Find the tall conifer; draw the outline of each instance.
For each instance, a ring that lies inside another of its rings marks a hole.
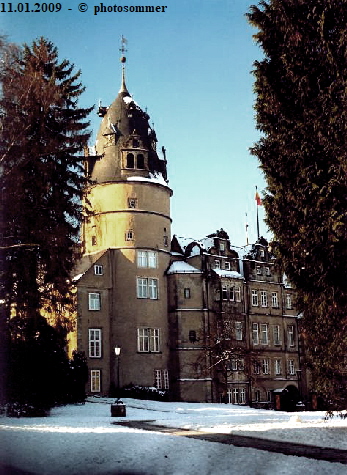
[[[87,117],[92,108],[79,108],[78,101],[84,89],[79,81],[80,71],[74,72],[74,66],[66,60],[59,62],[57,48],[46,39],[40,38],[31,45],[16,49],[2,48],[2,66],[0,74],[2,92],[0,100],[0,181],[1,203],[0,237],[1,259],[1,294],[3,317],[16,316],[13,322],[18,322],[18,332],[11,326],[13,340],[30,338],[34,331],[27,335],[21,329],[35,326],[36,321],[40,332],[42,311],[55,317],[55,324],[60,324],[59,333],[68,320],[63,321],[70,304],[70,275],[78,250],[78,234],[82,211],[81,201],[85,179],[80,159],[89,137]],[[31,325],[20,323],[22,319],[31,319]]]
[[[251,24],[259,30],[255,38],[265,54],[264,60],[255,62],[255,81],[257,125],[263,135],[251,152],[258,157],[267,181],[264,203],[267,214],[267,223],[274,234],[279,258],[288,277],[298,290],[299,304],[304,313],[304,334],[311,358],[315,386],[326,399],[341,405],[346,393],[347,316],[347,83],[347,0],[271,0],[260,2],[259,6],[252,6],[247,16]]]

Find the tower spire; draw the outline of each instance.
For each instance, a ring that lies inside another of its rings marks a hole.
[[[127,42],[126,38],[122,35],[121,36],[121,46],[119,49],[121,56],[120,60],[122,64],[122,74],[121,87],[119,93],[124,93],[129,94],[129,93],[126,86],[125,79],[125,68],[126,58],[125,54],[127,51],[126,47],[127,43]]]

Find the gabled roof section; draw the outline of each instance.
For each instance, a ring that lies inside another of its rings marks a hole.
[[[72,276],[72,281],[75,282],[79,282],[81,279],[90,268],[105,254],[106,250],[102,250],[102,251],[87,255],[85,255],[78,261],[76,266],[73,271]]]

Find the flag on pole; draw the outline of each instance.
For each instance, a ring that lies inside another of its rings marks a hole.
[[[260,196],[257,190],[256,191],[255,198],[257,205],[257,206],[261,206],[262,205],[262,201]]]

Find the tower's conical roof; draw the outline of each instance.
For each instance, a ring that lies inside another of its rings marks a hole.
[[[90,160],[89,172],[92,180],[98,183],[122,180],[126,178],[122,172],[124,168],[124,154],[127,150],[130,154],[136,140],[136,151],[140,150],[148,158],[146,161],[146,167],[141,169],[141,176],[153,174],[160,173],[166,178],[166,159],[159,159],[156,149],[156,145],[157,141],[155,132],[149,124],[149,115],[138,106],[131,96],[126,86],[125,75],[125,69],[123,64],[122,73],[121,86],[118,94],[114,101],[109,108],[99,107],[99,115],[103,117],[98,133],[95,147],[97,159]]]

